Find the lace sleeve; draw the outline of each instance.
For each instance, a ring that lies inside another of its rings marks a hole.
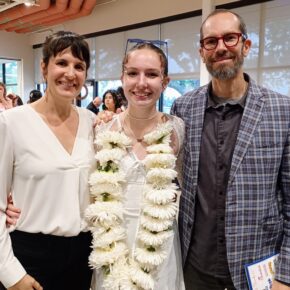
[[[185,126],[183,120],[178,117],[174,116],[170,116],[170,118],[172,122],[174,130],[172,138],[172,144],[175,153],[177,157],[176,168],[178,175],[178,181],[180,186],[182,186],[182,174],[183,154],[183,145],[185,130]]]
[[[173,115],[172,124],[173,122],[174,134],[176,136],[174,136],[176,152],[176,156],[177,156],[181,153],[183,145],[185,128],[184,122],[181,118],[174,116]]]
[[[95,136],[97,136],[97,134],[104,132],[108,130],[120,130],[120,123],[119,116],[117,115],[115,115],[112,120],[106,123],[104,122],[101,123],[95,127]]]

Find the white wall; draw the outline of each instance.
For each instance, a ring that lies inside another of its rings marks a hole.
[[[28,36],[23,34],[18,34],[4,31],[0,31],[0,57],[3,57],[21,59],[23,64],[22,73],[22,82],[21,80],[22,86],[20,96],[25,102],[28,98],[29,93],[34,87],[34,67],[33,50]]]
[[[31,43],[34,44],[42,43],[47,34],[51,33],[51,30],[56,31],[60,29],[73,31],[80,34],[86,34],[103,31],[116,28],[166,17],[198,10],[202,8],[202,0],[115,0],[102,5],[97,5],[89,16],[70,21],[56,27],[50,27],[49,30],[42,33],[37,33],[31,34],[30,39]],[[232,2],[240,2],[236,0],[214,0],[215,6]]]

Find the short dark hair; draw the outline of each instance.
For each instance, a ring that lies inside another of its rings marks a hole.
[[[70,48],[73,56],[78,58],[86,63],[86,70],[88,70],[90,66],[90,52],[88,44],[83,37],[73,32],[67,31],[59,31],[47,37],[43,46],[43,63],[47,66],[51,57],[55,57],[57,54],[61,52],[67,48]]]
[[[204,38],[203,33],[203,27],[207,20],[211,17],[215,15],[226,13],[230,13],[237,17],[239,21],[240,24],[239,25],[240,32],[247,38],[247,28],[245,22],[242,17],[238,14],[232,11],[225,9],[217,9],[213,11],[206,17],[206,18],[202,23],[201,27],[200,28],[200,40],[202,40]]]
[[[42,95],[41,91],[37,90],[32,90],[29,94],[29,103],[32,103],[36,101],[42,97]]]
[[[124,93],[123,87],[121,86],[119,86],[116,90],[117,95],[120,103],[121,105],[122,106],[127,107],[128,103],[128,102]]]

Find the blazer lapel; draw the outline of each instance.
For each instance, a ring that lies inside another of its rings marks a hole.
[[[232,160],[229,178],[228,186],[231,184],[237,171],[252,140],[255,131],[260,120],[261,120],[264,103],[264,99],[262,94],[257,86],[251,82],[249,89],[245,107],[241,122],[233,155]]]
[[[193,173],[193,184],[194,188],[197,185],[198,171],[200,151],[201,139],[202,132],[203,128],[205,109],[207,101],[207,90],[208,86],[204,86],[202,90],[199,95],[192,104],[192,106],[190,114],[191,118],[189,124],[188,132],[185,133],[191,138],[187,138],[189,148],[190,158],[190,162],[192,165]],[[187,158],[186,156],[183,157]]]

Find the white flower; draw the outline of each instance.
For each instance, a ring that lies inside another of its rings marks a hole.
[[[177,187],[173,182],[163,189],[157,189],[153,188],[150,184],[146,184],[145,188],[144,189],[144,197],[149,201],[156,204],[165,204],[176,200],[178,194]]]
[[[89,180],[89,184],[93,186],[98,186],[98,184],[110,184],[113,186],[117,186],[121,183],[123,183],[126,181],[125,176],[122,172],[114,172],[116,173],[108,172],[104,172],[94,171],[90,176]]]
[[[102,248],[107,246],[113,243],[113,242],[122,240],[126,239],[126,232],[124,228],[120,226],[115,226],[117,227],[113,227],[107,230],[101,231],[100,230],[92,232],[93,236],[93,247]]]
[[[173,223],[173,220],[162,220],[150,217],[151,216],[142,215],[140,219],[140,224],[146,229],[153,232],[159,232],[167,230],[172,227]]]
[[[93,268],[98,269],[104,266],[109,266],[110,264],[114,264],[119,258],[127,255],[128,254],[128,250],[126,244],[121,242],[116,243],[110,247],[104,248],[94,248],[89,257],[89,265]]]
[[[105,289],[116,290],[139,290],[137,286],[133,284],[131,278],[130,280],[129,266],[126,259],[124,257],[120,257],[114,264],[110,266],[110,273],[106,275],[105,274],[103,286]]]
[[[125,150],[131,144],[131,140],[122,132],[110,131],[105,131],[107,132],[99,133],[96,137],[95,145],[96,144],[105,149],[110,149],[115,148],[117,147]]]
[[[175,166],[176,157],[172,154],[148,154],[143,161],[144,166],[145,164],[146,169],[155,168],[159,168],[157,167],[164,168],[174,168]]]
[[[165,122],[167,123],[158,124],[157,129],[150,133],[145,135],[144,137],[144,141],[149,145],[156,144],[160,144],[160,143],[164,144],[168,144],[170,143],[170,139],[171,133],[173,129],[172,124],[169,122]]]
[[[95,157],[99,162],[102,167],[104,167],[110,161],[118,165],[119,165],[120,160],[125,156],[126,153],[127,152],[119,148],[114,148],[112,149],[104,149],[99,151],[95,156]]]
[[[176,171],[172,169],[154,168],[152,169],[150,169],[147,174],[146,177],[147,182],[152,184],[154,188],[163,188],[171,182],[177,177],[177,173]]]
[[[137,284],[139,288],[137,289],[152,290],[153,290],[154,286],[154,281],[152,277],[147,273],[146,273],[141,269],[140,269],[138,265],[131,265],[130,270],[130,275],[133,282]]]
[[[123,211],[122,209],[123,207],[121,202],[114,201],[112,202],[96,202],[90,205],[86,208],[84,216],[90,225],[96,225],[96,226],[100,225],[105,227],[106,228],[110,228],[119,224],[123,219]]]
[[[154,218],[157,218],[163,220],[167,219],[171,219],[175,218],[177,211],[177,207],[176,203],[170,203],[162,205],[154,204],[147,202],[145,202],[145,205],[143,210],[145,214],[146,214]]]
[[[147,264],[151,265],[156,266],[160,265],[165,259],[167,255],[166,251],[159,248],[155,248],[154,251],[150,250],[149,250],[146,248],[141,248],[139,247],[135,249],[135,258],[139,263],[143,264]],[[150,249],[153,249],[151,246]]]
[[[173,150],[169,145],[165,144],[155,144],[148,146],[146,149],[147,153],[152,154],[157,154],[161,153],[168,154],[172,154],[173,152]]]
[[[102,200],[103,198],[104,193],[106,193],[110,194],[111,197],[115,199],[120,200],[123,198],[122,185],[119,183],[113,183],[115,184],[107,183],[99,183],[92,185],[90,188],[90,194],[98,200]]]
[[[91,195],[94,199],[94,203],[85,210],[85,219],[93,236],[92,246],[93,250],[89,258],[89,265],[94,268],[104,270],[103,288],[107,290],[154,290],[154,280],[157,268],[166,258],[168,254],[168,248],[164,245],[173,234],[172,227],[177,210],[176,199],[179,188],[172,182],[177,175],[174,169],[176,158],[170,145],[171,133],[173,129],[171,121],[158,125],[156,130],[144,136],[145,142],[149,145],[146,150],[147,154],[143,162],[147,170],[146,179],[147,183],[144,187],[140,216],[140,226],[137,233],[137,246],[131,258],[129,258],[129,250],[125,243],[126,237],[126,230],[123,225],[123,185],[126,181],[126,176],[119,168],[119,164],[126,153],[127,147],[131,145],[130,139],[122,132],[107,131],[96,136],[96,143],[100,151],[95,155],[98,162],[98,169],[90,177],[89,182]]]
[[[138,232],[138,237],[140,241],[147,245],[151,245],[154,247],[158,247],[164,244],[166,240],[167,240],[173,235],[173,231],[171,230],[166,231],[162,231],[158,233],[153,233],[149,231],[142,229],[141,228]]]

